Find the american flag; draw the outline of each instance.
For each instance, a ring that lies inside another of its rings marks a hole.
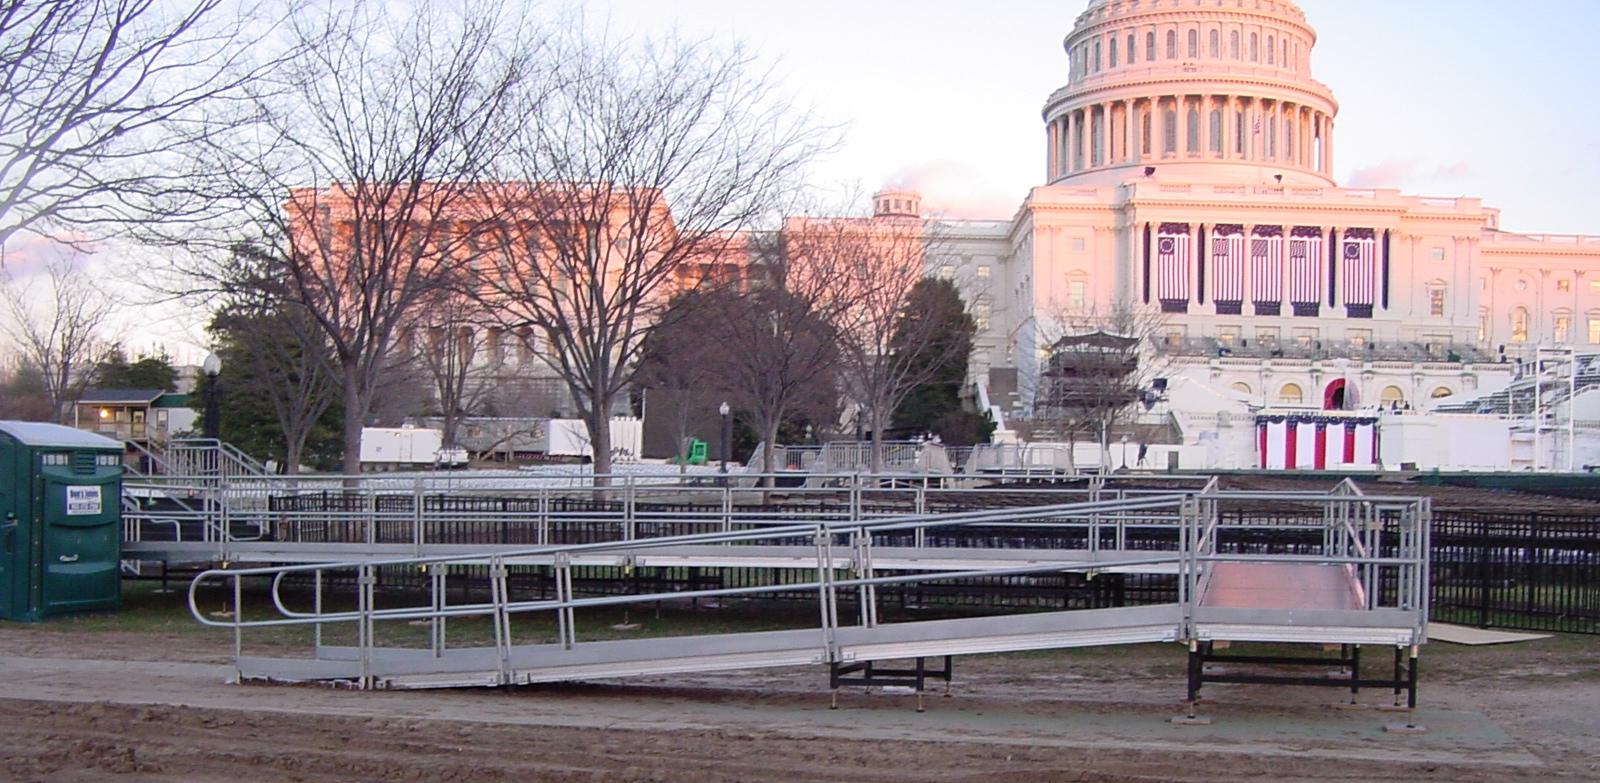
[[[1251,238],[1251,246],[1253,289],[1253,302],[1267,304],[1276,304],[1282,301],[1282,236],[1259,234]]]
[[[1376,240],[1371,230],[1352,229],[1346,236],[1341,254],[1344,285],[1344,304],[1370,306],[1374,304],[1377,285]]]
[[[1219,302],[1242,302],[1244,297],[1245,243],[1242,226],[1218,225],[1212,240],[1212,254],[1215,279],[1215,300]]]
[[[1189,292],[1190,236],[1185,225],[1166,224],[1162,226],[1157,238],[1157,284],[1158,298],[1164,302],[1189,302]]]
[[[1289,241],[1290,247],[1290,301],[1294,304],[1319,304],[1321,300],[1321,252],[1324,242],[1320,236],[1292,236]]]

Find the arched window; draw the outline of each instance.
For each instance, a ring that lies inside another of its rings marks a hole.
[[[1570,311],[1563,309],[1554,312],[1552,316],[1553,332],[1552,336],[1555,343],[1560,344],[1566,344],[1570,339],[1572,316]]]
[[[1093,42],[1093,55],[1092,68],[1094,72],[1098,73],[1101,69],[1102,57],[1101,43],[1098,39]]]
[[[1404,404],[1405,400],[1405,394],[1398,386],[1387,386],[1382,391],[1380,395],[1380,402],[1383,407],[1393,407]]]
[[[1294,110],[1290,114],[1289,120],[1285,125],[1285,158],[1291,161],[1295,160],[1297,149],[1295,131],[1297,126],[1298,110]]]
[[[1250,58],[1252,62],[1259,62],[1259,35],[1256,33],[1251,33],[1250,38]]]
[[[1446,307],[1448,299],[1448,287],[1444,280],[1434,280],[1427,284],[1427,292],[1429,299],[1429,317],[1444,317],[1446,313]]]
[[[1166,58],[1170,60],[1174,60],[1178,58],[1178,43],[1177,32],[1174,30],[1168,30],[1166,38]]]
[[[1446,398],[1454,395],[1454,392],[1450,388],[1441,386],[1434,389],[1430,394],[1430,398],[1436,400]]]
[[[1241,382],[1236,382],[1231,385],[1231,389],[1245,395],[1249,396],[1253,395],[1253,390],[1247,383]]]
[[[1248,117],[1248,112],[1242,109],[1236,113],[1234,128],[1235,126],[1235,154],[1242,156],[1247,155],[1247,142],[1246,121]]]
[[[1277,147],[1276,143],[1277,135],[1277,116],[1275,112],[1267,116],[1265,126],[1265,138],[1266,142],[1263,154],[1269,157],[1274,157],[1277,153]]]
[[[1524,307],[1519,306],[1512,311],[1511,340],[1514,343],[1527,343],[1528,337],[1529,311]]]
[[[1286,67],[1290,66],[1289,46],[1289,42],[1286,38],[1280,40],[1282,48],[1281,64]]]
[[[1169,109],[1164,112],[1164,126],[1163,153],[1168,154],[1177,154],[1177,123],[1178,119],[1177,112]]]
[[[1113,35],[1110,39],[1109,58],[1109,66],[1116,69],[1119,65],[1119,42],[1117,37]]]
[[[1135,64],[1137,60],[1137,55],[1136,38],[1134,34],[1130,33],[1127,37],[1126,42],[1126,58],[1129,65]]]
[[[1220,59],[1220,31],[1214,29],[1209,32],[1209,46],[1208,53],[1210,58],[1215,59]]]
[[[1186,124],[1187,128],[1187,151],[1189,155],[1195,156],[1199,155],[1201,142],[1200,131],[1201,113],[1196,109],[1191,108],[1187,112]]]
[[[1229,36],[1229,57],[1234,60],[1240,60],[1240,32],[1237,30],[1232,30]]]
[[[1152,153],[1152,110],[1148,104],[1145,109],[1141,114],[1140,122],[1141,128],[1141,148],[1143,156],[1150,156]]]
[[[1268,64],[1276,64],[1276,43],[1275,36],[1269,35],[1267,38],[1267,60]]]
[[[1223,151],[1223,115],[1220,110],[1214,109],[1210,113],[1209,121],[1210,127],[1209,137],[1210,139],[1209,150],[1212,154],[1221,155]]]
[[[1153,31],[1149,31],[1146,37],[1146,53],[1145,58],[1147,62],[1153,62],[1156,58],[1156,33]]]
[[[1278,402],[1282,404],[1296,405],[1304,403],[1304,392],[1301,386],[1294,383],[1286,383],[1280,390],[1278,397]]]
[[[1188,57],[1196,60],[1199,56],[1199,31],[1191,29],[1187,33],[1188,51]]]

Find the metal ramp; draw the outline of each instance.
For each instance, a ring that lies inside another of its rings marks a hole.
[[[648,639],[583,642],[572,645],[528,645],[511,647],[502,667],[501,651],[492,647],[451,649],[436,656],[431,650],[376,648],[365,668],[374,688],[407,688],[518,685],[537,683],[828,664],[828,649],[836,650],[838,662],[874,661],[1117,644],[1177,641],[1182,618],[1177,606],[1169,605],[901,623],[871,628],[838,628],[833,643],[828,645],[821,630],[794,630]],[[359,681],[363,674],[361,651],[358,647],[322,647],[314,660],[241,657],[238,664],[241,679]]]
[[[367,689],[514,684],[821,664],[840,666],[859,662],[1133,643],[1188,642],[1193,652],[1224,640],[1346,645],[1381,644],[1413,651],[1425,641],[1428,500],[1362,496],[1349,484],[1332,493],[1219,493],[1212,484],[1203,490],[971,513],[764,526],[746,530],[451,555],[207,571],[190,585],[191,612],[203,624],[233,630],[239,680],[346,681]],[[1169,574],[1178,600],[1149,605],[882,623],[878,588],[951,580],[1139,569]],[[578,612],[667,600],[756,597],[778,593],[812,595],[819,612],[812,628],[616,640],[578,639]],[[808,573],[804,581],[774,578],[770,585],[590,597],[574,593],[573,572],[593,564],[636,565],[662,562],[725,564],[782,574]],[[929,547],[952,531],[1003,522],[1083,542],[1081,549],[1009,550],[1007,559],[969,549]],[[1281,519],[1307,542],[1298,552],[1262,553],[1231,549],[1232,539],[1258,533],[1270,523],[1230,524],[1227,509],[1252,504],[1290,504],[1306,512]],[[315,636],[309,657],[245,655],[246,636],[262,629],[308,627]],[[384,605],[378,601],[378,576],[392,568],[429,574],[427,603]],[[452,568],[488,565],[490,600],[449,604]],[[1162,531],[1168,547],[1139,550],[1102,548],[1130,518]],[[555,599],[516,599],[508,577],[517,568],[541,568],[555,583]],[[451,646],[450,624],[468,618],[488,618],[493,642]],[[203,588],[223,584],[233,597],[231,617],[223,621],[200,610],[197,596]],[[554,616],[557,640],[530,643],[518,620],[535,615]],[[339,579],[355,585],[354,608],[327,609],[325,587]],[[383,629],[405,624],[427,626],[426,642],[382,643]],[[268,614],[244,603],[246,580],[270,583]],[[294,580],[315,586],[309,607],[294,606],[283,585]],[[324,644],[324,628],[338,629],[355,643]],[[909,540],[924,546],[879,549],[874,542]]]

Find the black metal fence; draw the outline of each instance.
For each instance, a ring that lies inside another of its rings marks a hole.
[[[1600,517],[1558,514],[1436,511],[1433,516],[1431,562],[1431,613],[1434,620],[1486,628],[1600,635]],[[927,584],[883,591],[909,606],[1097,607],[1175,600],[1176,584],[1169,576],[1104,574],[1093,580],[1076,573]],[[428,532],[430,542],[528,544],[535,540],[527,515],[536,501],[523,498],[458,498],[431,496],[424,501],[430,513],[461,511],[463,519],[435,521]],[[774,575],[739,569],[595,569],[584,569],[583,593],[616,593],[685,590],[714,585],[730,587],[772,582]],[[1247,510],[1225,512],[1224,523],[1234,528],[1224,540],[1229,553],[1287,553],[1315,551],[1320,545],[1319,516]],[[289,540],[358,540],[352,513],[363,509],[357,501],[333,493],[273,499],[273,511],[297,512],[274,533]],[[1035,527],[986,526],[929,532],[929,539],[942,546],[1010,548],[1073,548],[1087,545],[1085,529],[1045,531]],[[550,543],[567,544],[614,539],[616,520],[583,518],[623,512],[622,504],[553,497],[545,508],[551,517]],[[680,521],[674,515],[703,513],[714,519],[721,507],[683,504],[638,504],[635,509],[641,536],[706,532],[704,525]],[[1134,525],[1124,535],[1124,547],[1160,551],[1174,545],[1169,533]],[[803,519],[820,509],[772,506],[761,509],[775,519]],[[543,569],[527,568],[521,588],[535,592],[551,589]],[[409,523],[398,521],[380,526],[379,541],[407,540]],[[410,496],[379,499],[377,511],[400,511],[414,502]],[[1308,523],[1305,531],[1281,528],[1290,519]],[[827,506],[827,512],[845,513],[845,506]],[[317,511],[331,517],[313,525]],[[1392,533],[1384,535],[1386,550],[1395,539]],[[1279,526],[1247,527],[1270,520]],[[884,545],[905,544],[909,541],[885,540]],[[795,582],[811,577],[796,573]]]
[[[1436,512],[1432,536],[1432,616],[1434,621],[1531,631],[1600,634],[1600,517],[1564,515]]]

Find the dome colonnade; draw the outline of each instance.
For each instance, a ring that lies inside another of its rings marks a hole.
[[[1048,180],[1106,184],[1142,167],[1168,163],[1204,167],[1204,176],[1211,181],[1260,181],[1277,174],[1294,184],[1332,185],[1332,134],[1337,105],[1330,90],[1310,77],[1310,53],[1317,37],[1301,11],[1288,0],[1098,0],[1083,13],[1065,43],[1071,65],[1068,85],[1052,95],[1045,108]]]

